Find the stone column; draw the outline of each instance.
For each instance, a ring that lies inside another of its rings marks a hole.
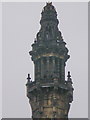
[[[43,58],[41,58],[41,78],[43,78],[44,72],[44,67]]]
[[[52,68],[54,74],[55,71],[55,57],[52,57]]]
[[[65,70],[64,61],[65,60],[61,59],[61,80],[64,81],[65,81]]]
[[[36,61],[34,61],[34,75],[36,81]]]
[[[40,59],[38,59],[38,74],[40,74]]]
[[[37,72],[36,70],[37,78],[38,82],[40,79],[40,60],[38,58],[37,63]]]
[[[57,58],[57,74],[60,79],[60,60],[61,59]]]
[[[47,76],[49,76],[50,69],[49,68],[49,57],[46,58],[46,63],[47,67],[46,68],[47,72]]]
[[[34,70],[35,68],[35,81],[37,78],[37,74],[38,70],[37,66],[38,68],[37,63],[37,61],[35,61]]]

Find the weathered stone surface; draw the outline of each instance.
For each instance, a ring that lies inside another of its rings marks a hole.
[[[68,118],[68,114],[70,106],[70,104],[73,100],[73,92],[72,81],[71,76],[69,71],[68,74],[68,78],[66,82],[65,77],[65,68],[66,62],[70,56],[68,54],[68,50],[65,45],[67,44],[63,41],[62,35],[58,28],[58,24],[59,22],[57,18],[57,13],[52,3],[47,3],[42,12],[42,16],[40,21],[41,27],[39,32],[37,33],[36,38],[36,39],[32,45],[32,51],[29,52],[32,57],[32,61],[34,62],[35,70],[35,78],[34,82],[32,82],[29,74],[28,75],[28,81],[26,85],[27,87],[27,96],[31,105],[32,111],[32,118]]]

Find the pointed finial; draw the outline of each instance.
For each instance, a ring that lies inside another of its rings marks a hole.
[[[35,37],[34,40],[35,44],[37,41],[37,39]]]
[[[69,70],[68,73],[67,77],[70,78],[71,77],[70,72]]]
[[[31,80],[30,75],[29,73],[27,78],[28,82],[30,82],[30,78]]]
[[[70,82],[72,84],[73,84],[70,73],[70,71],[68,71],[68,73],[67,78],[68,76],[67,81]]]
[[[52,5],[52,2],[49,1],[45,3],[48,5]]]

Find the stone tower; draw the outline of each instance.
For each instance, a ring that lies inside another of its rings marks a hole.
[[[29,52],[31,56],[32,61],[34,62],[35,79],[32,83],[29,73],[28,76],[28,81],[26,85],[27,87],[27,96],[29,99],[30,104],[32,109],[32,118],[68,118],[68,113],[70,108],[70,104],[73,100],[73,92],[72,81],[70,73],[68,71],[67,80],[65,80],[65,69],[66,61],[69,59],[68,50],[65,46],[66,44],[63,40],[62,35],[58,28],[58,26],[59,22],[57,18],[57,13],[54,7],[51,2],[49,3],[47,3],[45,7],[43,9],[41,15],[41,19],[40,21],[41,27],[39,31],[36,36],[36,38],[33,44],[32,45],[32,51]]]

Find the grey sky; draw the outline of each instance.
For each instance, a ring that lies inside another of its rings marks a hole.
[[[32,80],[34,79],[33,62],[32,62],[28,53],[31,49],[31,45],[33,42],[36,34],[39,30],[40,26],[39,24],[41,13],[43,7],[46,4],[42,2],[38,3],[34,2],[35,3],[31,2],[29,3],[3,3],[3,35],[3,113],[2,117],[6,117],[8,118],[12,117],[21,118],[30,117],[31,115],[28,99],[26,96],[26,90],[25,86],[27,75],[29,72],[31,74]],[[65,3],[60,2],[56,3],[54,2],[53,4],[57,10],[59,22],[59,28],[61,31],[64,39],[67,44],[67,48],[69,49],[70,58],[66,64],[66,77],[67,75],[67,71],[70,70],[72,76],[74,89],[74,100],[71,106],[70,110],[69,117],[74,118],[79,118],[88,117],[88,3],[81,3],[77,2],[73,3],[69,2],[68,3],[64,2]]]

